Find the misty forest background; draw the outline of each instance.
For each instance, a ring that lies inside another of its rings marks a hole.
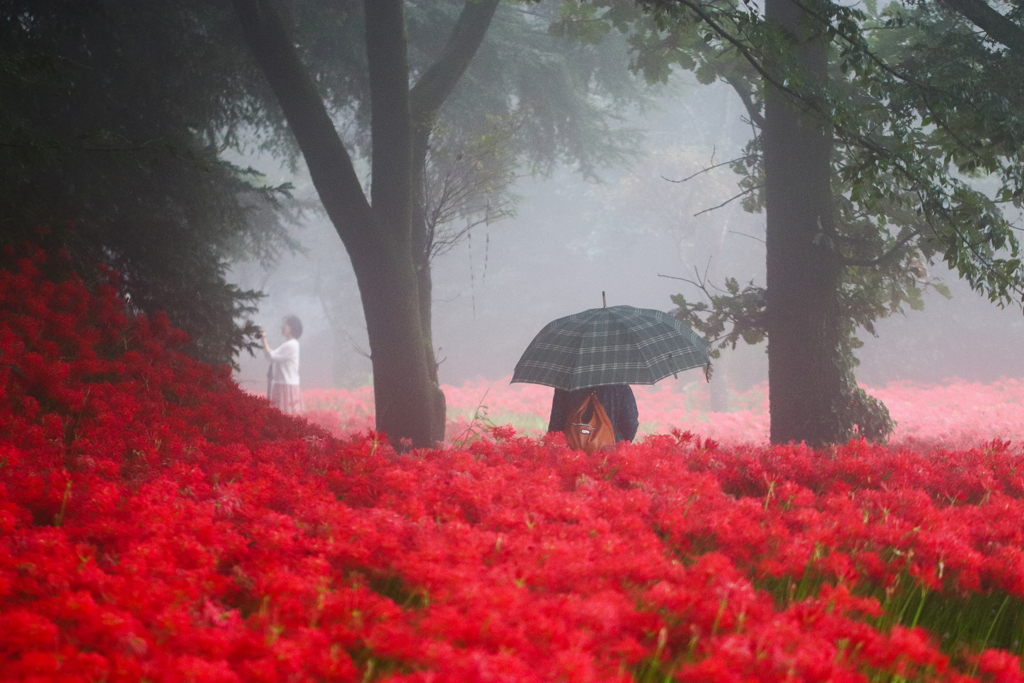
[[[645,84],[624,37],[613,33],[603,38],[601,58],[621,68],[616,86],[627,101],[614,108],[613,126],[634,141],[627,154],[597,168],[567,163],[531,169],[528,163],[516,165],[504,212],[477,226],[434,260],[433,332],[442,384],[457,385],[483,377],[492,380],[507,376],[536,331],[554,318],[600,305],[602,291],[608,293],[609,303],[672,310],[671,294],[700,295],[694,286],[671,279],[705,277],[715,285],[729,275],[764,286],[764,215],[744,208],[736,174],[725,162],[742,157],[756,132],[735,90],[723,81],[703,85],[689,72],[676,68],[664,83]],[[351,388],[372,382],[369,348],[355,277],[332,225],[318,208],[315,191],[302,167],[282,168],[273,154],[258,152],[231,160],[260,169],[272,183],[291,183],[298,203],[307,208],[291,233],[300,248],[271,263],[233,261],[228,280],[266,295],[253,319],[264,329],[275,330],[282,316],[295,312],[304,322],[302,385],[308,388]],[[927,280],[947,287],[949,296],[932,287],[923,287],[923,308],[877,321],[875,334],[862,333],[857,378],[869,387],[902,380],[936,383],[952,378],[983,382],[1024,375],[1024,357],[1014,351],[1024,337],[1024,321],[1016,307],[996,307],[940,263],[928,267]],[[768,380],[765,342],[732,348],[717,361],[711,394],[725,386],[741,392]],[[241,355],[238,381],[250,390],[264,383],[265,363],[261,357]],[[682,385],[705,381],[695,371],[679,380]],[[456,217],[459,230],[481,218]],[[585,46],[568,44],[569,51],[583,51]]]
[[[512,187],[519,198],[514,215],[475,230],[472,236],[437,260],[434,272],[434,336],[444,361],[438,370],[443,384],[460,385],[480,377],[493,380],[507,376],[533,336],[551,319],[601,305],[601,292],[606,290],[609,302],[672,311],[670,296],[680,291],[692,295],[696,288],[658,275],[693,278],[695,268],[710,275],[742,274],[763,286],[764,278],[764,215],[745,212],[738,201],[708,212],[738,193],[736,175],[724,167],[680,185],[665,180],[685,178],[713,164],[739,155],[752,132],[737,96],[726,84],[702,85],[683,73],[659,92],[648,113],[632,115],[623,125],[645,132],[634,166],[603,170],[590,180],[563,168],[546,177],[523,177]],[[259,289],[267,295],[252,318],[275,339],[282,316],[295,312],[304,322],[302,380],[306,388],[354,388],[372,380],[365,327],[351,266],[329,220],[311,211],[292,234],[305,251],[285,256],[268,269],[253,261],[233,263],[228,278],[246,289]],[[1024,377],[1024,355],[1016,351],[1024,341],[1024,320],[1017,309],[997,307],[938,263],[929,274],[950,288],[950,299],[930,288],[923,295],[925,308],[879,321],[876,335],[863,334],[856,377],[868,387],[903,380],[936,384],[952,378],[988,383],[1003,377]],[[711,381],[742,392],[767,380],[766,342],[723,352]],[[266,360],[242,353],[237,378],[244,388],[255,391],[265,382]],[[277,180],[295,183],[297,198],[312,192],[307,178],[283,173],[266,156],[248,160]],[[340,335],[331,326],[321,294],[330,285],[343,303]],[[692,371],[666,384],[706,383],[701,373]]]
[[[130,311],[163,311],[193,338],[188,351],[204,362],[234,364],[238,383],[256,393],[264,387],[266,361],[251,354],[260,327],[277,343],[280,318],[295,313],[304,323],[301,372],[304,388],[352,388],[375,380],[378,424],[423,445],[443,436],[441,386],[507,376],[532,337],[549,320],[607,302],[670,310],[679,305],[690,322],[713,313],[693,303],[724,294],[728,277],[739,287],[715,305],[740,345],[723,351],[710,389],[747,389],[769,378],[764,332],[798,329],[764,313],[766,194],[781,186],[774,221],[801,225],[811,252],[796,254],[824,287],[791,282],[773,291],[826,292],[825,299],[809,303],[808,371],[792,366],[802,350],[786,341],[786,396],[804,381],[808,405],[829,404],[817,427],[774,433],[779,400],[773,402],[773,440],[836,441],[855,427],[885,433],[884,420],[867,397],[848,402],[850,377],[869,387],[900,379],[936,383],[952,377],[985,382],[1024,375],[1017,234],[1021,191],[1017,79],[1023,45],[1016,9],[981,15],[976,1],[900,4],[628,2],[345,2],[154,2],[141,12],[132,2],[1,2],[0,84],[10,104],[1,112],[0,235],[7,246],[28,240],[69,251],[71,268],[97,283],[92,264],[103,261],[120,270]],[[781,164],[767,153],[810,142]],[[808,409],[796,401],[780,424]],[[826,165],[797,168],[806,156]]]

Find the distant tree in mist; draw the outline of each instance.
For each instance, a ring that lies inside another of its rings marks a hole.
[[[1000,13],[984,2],[890,4],[879,14],[870,3],[866,12],[824,1],[769,0],[764,18],[755,5],[664,0],[641,2],[645,15],[631,14],[632,3],[614,1],[583,4],[581,29],[568,17],[565,32],[633,27],[634,66],[657,81],[674,66],[692,69],[704,83],[719,79],[732,84],[760,133],[735,165],[749,210],[768,209],[767,288],[730,281],[723,292],[709,294],[710,304],[675,297],[686,320],[724,345],[768,339],[773,442],[803,440],[817,444],[844,440],[853,434],[882,438],[891,427],[884,407],[857,389],[853,374],[858,327],[873,333],[873,321],[909,307],[920,308],[923,287],[943,288],[928,278],[927,264],[939,259],[998,304],[1019,304],[1024,286],[1018,243],[1005,209],[1019,210],[1022,195],[1020,98],[1020,8]]]

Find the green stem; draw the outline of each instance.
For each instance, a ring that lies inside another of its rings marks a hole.
[[[727,606],[727,600],[723,598],[720,602],[720,606],[719,610],[712,627],[711,631],[711,635],[713,636],[717,635],[718,628],[723,615],[725,610]]]
[[[66,508],[66,505],[70,495],[72,484],[71,480],[69,479],[66,485],[66,489],[64,494],[60,511],[55,518],[55,525],[61,528]]]
[[[906,597],[902,604],[895,622],[897,624],[903,624],[906,612],[912,600],[914,591],[912,586],[909,591],[906,591]],[[909,576],[905,575],[904,576],[909,580]]]
[[[991,622],[988,629],[981,648],[982,653],[986,649],[996,624],[1007,605],[1010,598],[1010,594],[1007,594],[1004,599],[997,613]]]
[[[919,604],[912,623],[909,627],[913,628],[917,626],[922,610],[928,594],[928,590],[927,586],[923,585],[921,587],[921,596]]]

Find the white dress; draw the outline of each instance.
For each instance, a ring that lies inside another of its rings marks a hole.
[[[272,404],[284,413],[297,414],[303,412],[299,373],[299,342],[295,338],[286,341],[277,348],[267,352],[267,356],[272,362],[270,399]]]

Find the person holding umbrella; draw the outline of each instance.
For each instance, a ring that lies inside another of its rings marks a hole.
[[[639,425],[637,404],[632,390],[628,384],[619,384],[583,388],[572,391],[555,388],[549,422],[548,432],[564,432],[572,412],[582,404],[592,391],[610,420],[616,442],[625,441],[631,442],[635,437]],[[584,412],[581,416],[588,424],[592,418]]]
[[[550,432],[564,431],[569,444],[588,451],[604,444],[634,439],[639,423],[636,402],[629,384],[651,384],[684,370],[704,366],[709,375],[710,367],[709,344],[690,328],[672,316],[661,311],[624,306],[615,306],[588,310],[558,319],[545,326],[531,342],[516,366],[511,382],[537,383],[555,388],[549,425]]]

